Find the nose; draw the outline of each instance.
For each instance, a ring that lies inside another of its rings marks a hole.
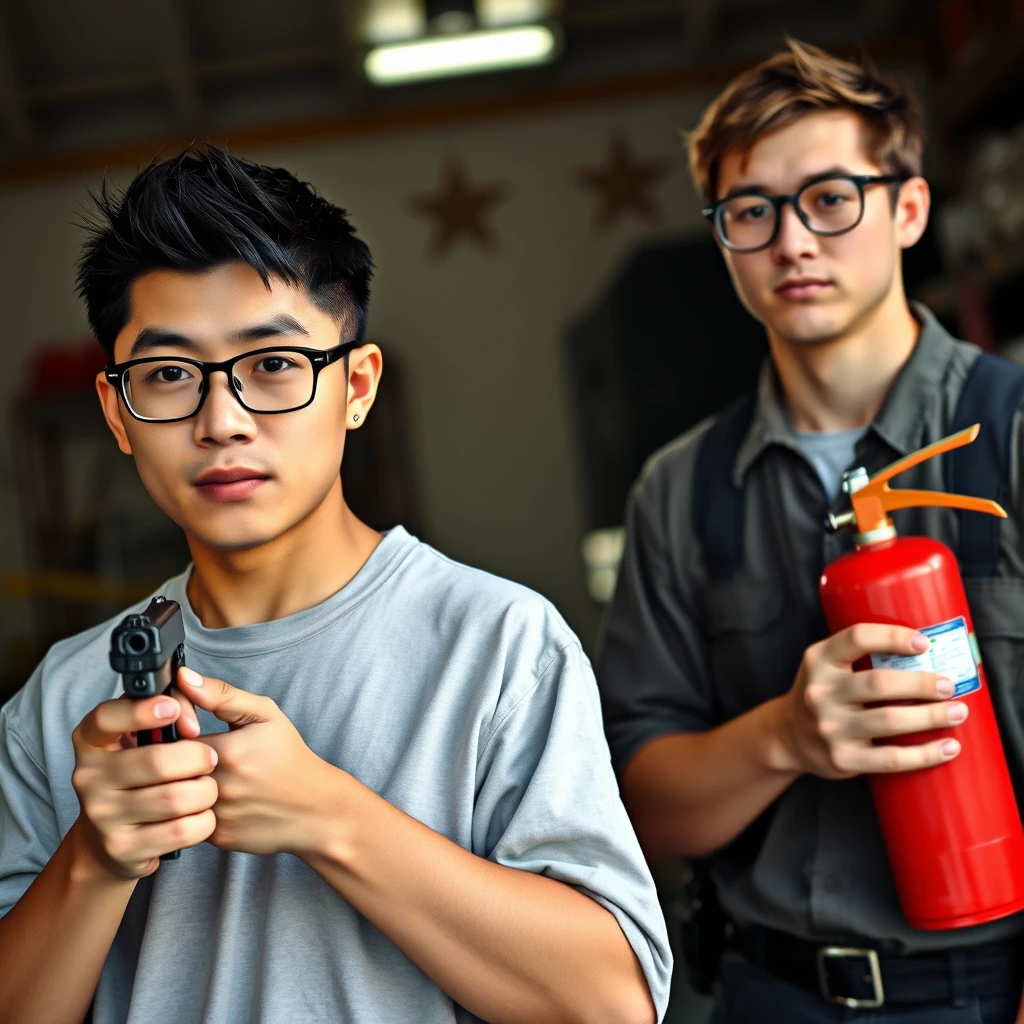
[[[208,383],[209,391],[195,419],[194,437],[197,444],[206,445],[211,443],[222,444],[235,440],[250,440],[256,436],[256,424],[252,416],[240,403],[232,391],[226,375],[222,370],[209,374]]]
[[[778,231],[771,250],[779,262],[793,262],[816,256],[819,251],[818,237],[801,220],[792,202],[786,202],[778,213],[779,219]]]

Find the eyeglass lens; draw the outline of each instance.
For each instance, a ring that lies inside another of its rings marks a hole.
[[[844,177],[813,182],[803,188],[798,194],[796,202],[803,221],[811,231],[824,235],[841,233],[855,226],[862,214],[863,194],[855,183]],[[777,210],[768,197],[761,195],[738,195],[721,204],[717,211],[717,227],[720,235],[731,247],[739,250],[760,248],[768,244],[776,230]]]
[[[315,375],[311,361],[300,352],[265,352],[245,357],[235,363],[232,372],[234,389],[244,406],[252,412],[280,412],[304,406],[312,397]],[[128,368],[124,377],[124,389],[126,400],[135,414],[149,420],[170,420],[190,417],[197,411],[202,399],[203,378],[200,369],[192,363],[168,358],[137,364]]]

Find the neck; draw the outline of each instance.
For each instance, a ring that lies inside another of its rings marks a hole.
[[[347,584],[367,560],[383,536],[356,518],[343,499],[340,476],[322,503],[285,534],[256,548],[240,551],[225,551],[212,548],[189,536],[189,543],[194,565],[187,587],[188,600],[198,618],[206,628],[225,628],[275,620],[318,605]]]
[[[878,413],[893,382],[915,347],[921,328],[909,310],[901,285],[877,307],[842,335],[822,342],[808,344],[785,340],[769,329],[769,344],[790,421],[796,430],[814,432],[850,430],[868,425]]]

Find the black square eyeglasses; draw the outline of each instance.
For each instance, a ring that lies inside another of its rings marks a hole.
[[[800,220],[809,231],[822,236],[836,236],[852,230],[861,222],[864,212],[864,189],[870,185],[904,183],[911,175],[899,174],[875,175],[840,175],[830,174],[809,181],[796,191],[787,195],[770,195],[758,192],[746,192],[728,196],[705,207],[701,213],[711,222],[723,246],[733,252],[744,253],[754,252],[769,247],[779,235],[782,207],[791,204]]]
[[[210,390],[210,374],[221,372],[226,375],[231,392],[242,407],[252,413],[275,414],[297,411],[311,404],[315,398],[317,379],[322,370],[365,342],[352,340],[326,350],[288,346],[269,347],[247,352],[220,362],[206,362],[192,358],[159,356],[142,358],[109,365],[105,371],[107,381],[116,388],[132,416],[144,422],[174,422],[191,418],[199,411]]]

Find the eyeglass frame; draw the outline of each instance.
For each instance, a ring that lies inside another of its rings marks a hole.
[[[115,364],[108,364],[104,371],[108,383],[115,388],[132,417],[144,423],[175,423],[190,419],[198,414],[211,390],[210,375],[217,372],[225,373],[231,394],[242,408],[255,415],[273,415],[298,411],[311,405],[315,399],[319,374],[326,367],[342,358],[354,349],[365,345],[364,341],[356,339],[345,342],[326,350],[297,346],[272,346],[249,351],[219,362],[206,362],[190,357],[169,355],[144,357]],[[301,405],[279,410],[255,410],[248,406],[235,385],[232,369],[237,362],[256,355],[289,352],[302,354],[310,359],[313,375],[312,387],[309,399]],[[187,363],[198,368],[202,376],[202,391],[197,406],[190,414],[170,419],[143,417],[135,411],[125,391],[124,380],[127,372],[132,366],[157,362]]]
[[[906,174],[864,175],[848,175],[832,173],[825,173],[806,182],[794,192],[784,195],[771,195],[757,191],[739,192],[716,201],[703,208],[701,212],[709,221],[717,237],[728,251],[744,254],[761,251],[774,243],[778,236],[782,220],[782,208],[787,204],[791,205],[803,225],[811,232],[821,237],[835,237],[852,231],[862,222],[865,209],[864,189],[868,185],[880,183],[890,184],[903,183],[916,175]],[[832,180],[849,181],[857,187],[860,199],[860,212],[854,224],[836,231],[819,231],[809,223],[797,200],[805,190],[817,184]],[[719,209],[729,202],[741,197],[757,197],[765,200],[773,207],[775,218],[773,231],[766,242],[751,248],[737,248],[730,243],[716,222]]]

